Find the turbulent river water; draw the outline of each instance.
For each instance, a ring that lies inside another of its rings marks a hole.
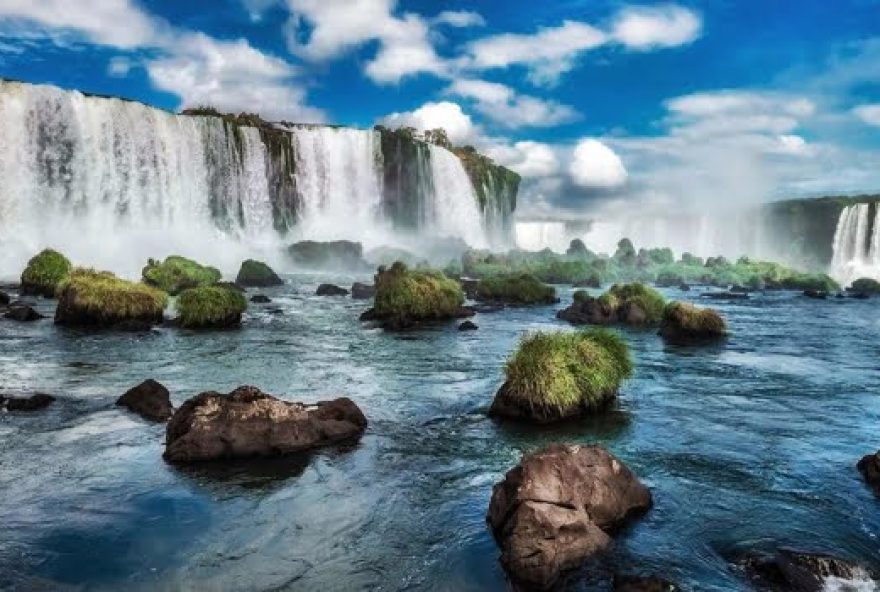
[[[733,561],[742,551],[786,546],[830,553],[878,568],[879,504],[861,480],[854,462],[878,448],[880,323],[874,301],[846,300],[815,301],[785,292],[754,295],[751,300],[717,304],[734,332],[726,345],[703,348],[666,347],[653,332],[624,331],[636,359],[636,376],[624,386],[616,409],[586,422],[537,430],[498,424],[484,414],[502,380],[502,364],[524,331],[567,327],[554,319],[555,306],[477,315],[478,332],[458,333],[453,325],[399,335],[361,326],[357,318],[366,305],[350,299],[312,296],[319,281],[366,279],[297,274],[285,286],[265,291],[275,300],[271,305],[251,305],[241,331],[198,333],[163,327],[145,335],[76,332],[57,328],[48,320],[25,325],[0,320],[0,391],[40,390],[58,395],[57,403],[41,413],[0,415],[0,589],[91,590],[505,590],[507,585],[495,544],[484,520],[492,486],[526,452],[552,441],[601,442],[628,464],[652,489],[656,507],[619,535],[606,569],[661,574],[692,590],[749,590]],[[309,401],[345,394],[358,402],[371,422],[356,448],[327,450],[285,462],[179,469],[162,462],[164,427],[147,424],[113,405],[120,393],[150,376],[169,386],[175,405],[204,390],[225,391],[249,383],[286,398]],[[606,590],[605,567],[595,566],[574,576],[567,586],[575,590]],[[670,291],[666,296],[698,300],[699,292]],[[560,288],[564,305],[572,296],[569,288]],[[49,315],[51,302],[38,304]]]

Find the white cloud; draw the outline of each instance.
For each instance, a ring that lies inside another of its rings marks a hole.
[[[462,28],[480,26],[486,25],[485,20],[478,12],[461,10],[462,11],[443,11],[432,19],[432,23],[440,25],[445,25]]]
[[[407,112],[396,112],[382,118],[379,122],[391,128],[413,127],[421,131],[439,128],[445,129],[450,140],[454,144],[459,145],[475,142],[480,132],[468,115],[464,113],[458,104],[447,101],[441,102],[429,102],[415,110]]]
[[[551,127],[578,119],[580,115],[571,107],[557,102],[520,94],[513,89],[503,84],[478,80],[461,79],[454,82],[447,88],[447,93],[473,100],[477,111],[500,126],[509,128],[530,127]]]
[[[780,135],[777,139],[778,143],[778,147],[777,151],[782,154],[795,155],[795,156],[808,154],[811,152],[811,148],[804,138],[798,135]]]
[[[125,56],[116,56],[111,58],[108,64],[107,75],[114,78],[123,78],[127,76],[133,66],[131,59]]]
[[[611,35],[618,42],[633,50],[647,50],[656,48],[680,46],[691,42],[700,36],[702,25],[701,17],[691,10],[675,5],[666,5],[653,7],[645,6],[624,8],[618,15],[614,22]]]
[[[559,159],[551,146],[547,144],[531,141],[519,141],[512,145],[497,145],[486,147],[486,153],[498,163],[510,168],[526,178],[531,178],[535,179],[552,177],[558,173],[560,169]]]
[[[578,142],[573,152],[572,159],[569,170],[573,182],[580,187],[591,189],[612,189],[620,187],[626,183],[628,174],[619,156],[610,148],[599,140],[591,138],[585,138]]]
[[[853,114],[863,122],[868,125],[880,127],[880,103],[874,104],[866,104],[857,106],[852,110]]]

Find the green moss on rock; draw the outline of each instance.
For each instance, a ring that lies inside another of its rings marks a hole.
[[[663,317],[659,333],[667,342],[679,344],[688,344],[712,341],[724,338],[727,334],[726,323],[719,313],[713,309],[707,308],[703,309],[688,303],[675,301],[666,305],[663,312]]]
[[[505,367],[506,381],[496,395],[490,411],[493,415],[546,423],[589,413],[600,409],[614,399],[623,380],[632,375],[633,366],[627,345],[616,333],[602,328],[576,332],[535,333],[525,337]]]
[[[641,283],[636,282],[628,284],[615,284],[598,299],[600,303],[613,310],[617,311],[622,320],[632,316],[634,306],[644,313],[644,319],[639,324],[656,324],[661,320],[665,304],[665,300],[659,292]]]
[[[271,267],[264,263],[253,259],[248,259],[243,262],[237,275],[235,283],[241,286],[254,287],[266,287],[270,286],[283,285],[284,281],[277,275]]]
[[[185,328],[221,328],[234,327],[240,325],[242,314],[247,310],[247,302],[245,297],[241,292],[222,285],[194,287],[183,291],[177,299],[175,305],[178,315],[178,324]]]
[[[160,289],[171,295],[176,295],[189,288],[212,285],[221,280],[222,274],[215,268],[202,265],[192,260],[179,256],[171,255],[161,262],[150,259],[147,265],[142,272],[143,282]]]
[[[56,310],[55,323],[61,325],[107,327],[142,329],[162,322],[164,309],[167,303],[167,296],[164,292],[145,284],[120,279],[111,273],[89,269],[75,269],[58,287],[59,304]]]
[[[462,315],[462,307],[465,297],[459,283],[440,272],[431,270],[411,270],[403,263],[397,262],[386,270],[380,269],[375,278],[376,291],[372,313],[365,318],[375,318],[383,322],[387,328],[396,329],[406,328],[420,323],[455,318]]]
[[[870,278],[860,278],[852,282],[852,283],[847,289],[848,291],[856,294],[873,295],[880,294],[880,282]]]
[[[73,268],[70,262],[63,254],[51,249],[45,249],[30,259],[21,276],[21,290],[23,294],[41,295],[47,298],[55,297],[57,288],[61,282],[67,278]]]
[[[552,304],[558,302],[555,289],[543,283],[531,274],[524,273],[520,274],[507,274],[488,277],[479,282],[476,291],[476,300],[518,305]]]

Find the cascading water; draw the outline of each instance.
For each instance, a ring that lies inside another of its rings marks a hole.
[[[866,203],[846,206],[841,212],[835,232],[833,244],[833,252],[830,273],[835,279],[844,284],[848,284],[862,276],[880,280],[880,208]]]
[[[459,237],[470,245],[477,248],[489,247],[487,237],[474,188],[459,158],[446,149],[431,145],[430,150],[432,181],[432,196],[427,208],[429,226],[439,237]]]

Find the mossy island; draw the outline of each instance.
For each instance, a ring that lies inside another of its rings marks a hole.
[[[293,263],[299,266],[312,269],[321,269],[332,268],[355,271],[363,270],[368,267],[363,258],[363,245],[358,242],[343,240],[323,242],[319,241],[306,240],[295,243],[288,247],[287,252]]]
[[[242,263],[236,278],[235,283],[244,287],[267,287],[283,285],[284,281],[276,273],[273,269],[263,262],[252,259],[247,259]]]
[[[567,308],[558,312],[556,317],[576,325],[590,324],[599,325],[621,324],[645,327],[658,325],[662,318],[665,302],[663,296],[654,289],[641,283],[616,284],[596,299],[583,289],[575,292],[572,304]]]
[[[860,297],[867,297],[880,294],[880,282],[870,278],[860,278],[851,283],[851,285],[846,289],[849,294]]]
[[[400,262],[396,262],[388,269],[380,268],[375,277],[375,288],[374,307],[362,315],[362,320],[377,320],[388,330],[402,330],[416,327],[423,324],[459,318],[473,314],[463,307],[465,296],[459,283],[438,271],[426,269],[412,270]]]
[[[149,260],[142,273],[144,283],[160,289],[172,296],[177,295],[189,288],[212,285],[220,281],[222,277],[220,271],[213,267],[205,266],[184,257],[173,255],[168,257],[163,261]]]
[[[247,300],[241,292],[228,286],[222,285],[212,285],[187,289],[180,294],[176,300],[175,305],[178,315],[177,322],[180,327],[191,329],[209,329],[232,328],[240,326],[242,314],[247,310]]]
[[[58,287],[58,304],[55,315],[55,323],[59,325],[83,327],[106,328],[125,330],[145,330],[152,326],[163,322],[163,312],[168,300],[167,295],[162,291],[142,283],[133,282],[121,279],[109,272],[90,269],[76,268]]]
[[[726,321],[716,310],[709,308],[700,308],[689,303],[674,301],[666,305],[663,311],[663,315],[659,333],[667,342],[678,345],[688,345],[712,342],[724,339],[728,334]]]
[[[55,298],[59,284],[67,278],[72,269],[72,264],[66,257],[59,252],[51,249],[45,249],[29,260],[21,275],[21,292],[25,295],[38,295],[48,298]]]
[[[527,273],[493,275],[482,280],[476,285],[475,299],[484,302],[514,305],[532,305],[553,304],[558,302],[555,288],[545,284],[532,275]]]
[[[538,423],[548,423],[594,413],[606,407],[616,396],[622,382],[632,374],[633,366],[628,347],[618,334],[608,329],[594,328],[578,331],[538,332],[525,337],[505,367],[505,382],[497,393],[490,409],[490,415]]]

